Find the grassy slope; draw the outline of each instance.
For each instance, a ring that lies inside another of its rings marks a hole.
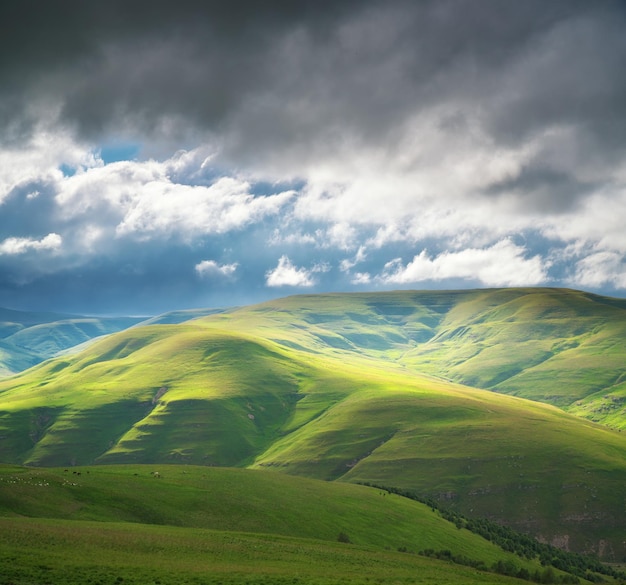
[[[336,541],[339,532],[347,533],[354,544],[393,549],[405,547],[416,552],[424,548],[449,549],[489,564],[501,558],[515,559],[487,541],[465,530],[459,530],[423,504],[390,494],[383,496],[379,490],[362,486],[325,482],[252,470],[187,466],[118,466],[80,467],[81,476],[58,469],[37,469],[0,467],[0,516],[19,516],[112,522],[130,522],[239,532],[258,533]],[[156,469],[160,475],[159,480],[152,475]]]
[[[365,487],[285,477],[266,472],[174,466],[159,466],[160,480],[152,476],[153,467],[117,466],[81,468],[81,475],[59,470],[37,470],[0,466],[0,565],[14,584],[32,577],[60,583],[79,583],[98,577],[110,580],[119,576],[129,582],[183,582],[197,578],[236,582],[270,578],[273,582],[297,575],[305,582],[316,580],[364,582],[366,577],[392,583],[400,579],[410,582],[502,582],[495,576],[394,551],[399,548],[414,552],[428,548],[445,549],[489,565],[498,560],[509,560],[532,571],[538,568],[537,562],[523,561],[465,530],[459,530],[422,504]],[[354,544],[349,545],[336,542],[339,532],[347,533]],[[55,518],[53,523],[40,518]]]
[[[536,368],[558,358],[572,368],[572,377],[578,380],[595,361],[567,360],[568,352],[589,347],[602,336],[614,345],[617,356],[621,346],[609,326],[620,327],[620,302],[567,291],[517,289],[507,291],[411,292],[293,297],[212,316],[181,325],[159,325],[127,331],[96,343],[75,357],[48,362],[0,385],[0,460],[41,465],[159,461],[260,467],[320,478],[383,483],[445,498],[465,512],[497,518],[579,550],[593,550],[620,557],[625,518],[626,443],[620,434],[570,417],[555,409],[509,397],[473,390],[414,373],[418,369],[458,377],[482,374],[477,356],[482,355],[486,379],[507,360],[532,360],[546,349],[545,335],[551,334],[551,360],[537,361]]]
[[[600,539],[612,544],[603,552],[620,556],[621,528],[626,522],[622,486],[626,480],[626,443],[620,434],[579,420],[548,406],[450,384],[441,380],[413,374],[400,362],[403,345],[390,321],[416,323],[408,328],[423,337],[447,316],[451,299],[472,299],[474,292],[443,298],[437,294],[416,313],[411,295],[355,295],[348,304],[343,296],[298,298],[179,325],[136,328],[102,340],[75,357],[48,362],[0,385],[0,458],[4,461],[42,465],[130,462],[177,462],[260,467],[326,479],[383,483],[441,497],[466,512],[501,519],[550,539],[568,537],[571,548],[599,550]],[[357,338],[373,347],[360,356],[339,346],[355,344]]]
[[[213,318],[211,322],[273,339],[288,346],[342,356],[346,359],[364,355],[420,373],[427,373],[469,385],[549,403],[616,428],[626,428],[626,399],[624,395],[626,342],[626,301],[566,289],[527,289],[523,288],[440,292],[408,291],[368,294],[298,296],[249,307]]]
[[[568,535],[570,547],[578,550],[598,547],[600,533],[612,539],[620,555],[619,540],[623,534],[625,443],[621,435],[580,421],[544,406],[502,397],[485,400],[484,393],[429,384],[409,390],[395,385],[392,379],[382,384],[371,383],[358,394],[339,403],[318,419],[278,441],[254,465],[309,476],[350,481],[364,481],[407,488],[442,499],[468,513],[500,520],[553,541]]]
[[[409,554],[331,542],[290,537],[172,527],[160,527],[132,524],[0,519],[0,582],[9,585],[31,585],[35,583],[53,583],[57,585],[83,585],[87,583],[149,585],[281,585],[306,584],[317,585],[363,585],[375,582],[381,584],[457,584],[520,583],[519,580]]]
[[[437,371],[442,375],[468,384],[551,403],[564,408],[572,407],[576,402],[600,391],[611,392],[612,387],[624,374],[623,357],[626,352],[626,302],[607,303],[608,299],[574,291],[538,290],[516,298],[507,291],[492,293],[502,300],[493,309],[481,298],[479,303],[461,305],[451,310],[441,324],[437,336],[426,346],[416,348],[405,357],[405,362],[420,371]]]

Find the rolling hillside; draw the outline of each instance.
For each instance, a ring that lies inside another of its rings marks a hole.
[[[520,560],[478,536],[465,530],[461,531],[423,504],[376,489],[348,484],[324,482],[251,470],[163,465],[155,472],[154,466],[106,466],[78,468],[80,472],[60,469],[35,470],[0,465],[0,517],[46,518],[75,521],[123,522],[275,535],[337,542],[339,533],[344,533],[353,544],[396,550],[403,547],[414,552],[430,548],[437,550],[448,549],[484,562],[487,567],[499,559]],[[21,486],[19,492],[12,489],[13,484]],[[45,498],[39,497],[43,490]]]
[[[75,355],[46,362],[0,384],[0,461],[20,464],[65,466],[98,463],[171,463],[250,467],[328,480],[367,482],[408,489],[438,499],[465,513],[501,521],[572,550],[594,551],[606,558],[622,559],[626,518],[626,438],[621,433],[568,414],[552,406],[460,385],[446,380],[482,370],[468,366],[470,349],[485,359],[485,372],[503,362],[509,352],[495,350],[510,343],[509,361],[519,363],[523,347],[529,364],[538,367],[532,355],[549,344],[555,365],[578,348],[588,352],[594,339],[608,339],[621,326],[622,302],[568,291],[523,290],[300,296],[208,316],[181,324],[138,327],[104,338]],[[586,365],[597,369],[595,362],[572,359],[584,378]],[[581,400],[581,384],[572,391],[572,405]],[[624,339],[617,334],[612,340],[616,356]],[[619,370],[610,353],[603,367]]]
[[[458,291],[408,291],[369,294],[297,296],[241,309],[212,319],[214,325],[255,333],[287,346],[309,351],[370,357],[403,367],[408,371],[428,374],[472,386],[552,404],[581,416],[618,428],[626,428],[626,299],[615,299],[567,289],[522,289]]]
[[[526,574],[560,574],[541,566],[538,558],[521,558],[464,529],[459,529],[425,505],[380,490],[347,484],[322,482],[259,471],[180,466],[132,466],[81,467],[73,470],[20,468],[0,465],[0,581],[16,584],[39,582],[81,584],[93,581],[143,583],[294,583],[364,583],[373,578],[378,583],[478,583],[513,582],[508,578],[488,571],[498,562]],[[417,553],[425,551],[449,551],[445,561],[433,560]]]

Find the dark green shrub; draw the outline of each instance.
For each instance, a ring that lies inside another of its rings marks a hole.
[[[337,539],[338,542],[347,543],[351,543],[351,541],[348,535],[344,532],[339,532]]]

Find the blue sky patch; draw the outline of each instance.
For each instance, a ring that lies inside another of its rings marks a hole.
[[[100,157],[105,164],[122,161],[133,160],[137,158],[141,148],[141,144],[130,142],[120,142],[116,143],[111,143],[100,146]]]

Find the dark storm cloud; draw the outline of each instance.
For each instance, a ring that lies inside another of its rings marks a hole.
[[[548,124],[583,119],[590,135],[617,132],[612,125],[601,126],[612,113],[624,114],[623,76],[615,74],[624,61],[624,8],[621,2],[450,0],[411,2],[158,2],[87,2],[67,1],[3,3],[0,14],[0,75],[5,117],[27,129],[29,112],[17,105],[47,95],[61,103],[63,118],[91,138],[135,124],[147,132],[173,132],[166,120],[213,133],[226,141],[234,156],[258,152],[261,145],[281,154],[295,147],[301,157],[307,148],[322,148],[315,140],[344,141],[346,134],[358,141],[392,140],[408,116],[433,104],[461,101],[474,107],[485,106],[485,124],[501,140],[513,140]],[[525,68],[520,63],[535,51],[546,51],[545,61]],[[520,81],[507,79],[509,67],[522,67]]]
[[[241,96],[259,84],[267,68],[266,58],[276,36],[301,25],[310,30],[322,30],[326,22],[339,18],[349,10],[352,3],[267,1],[260,5],[254,2],[140,1],[84,2],[80,0],[62,0],[57,2],[40,1],[3,3],[0,12],[0,75],[2,85],[4,118],[14,118],[19,109],[19,97],[39,98],[43,93],[61,99],[65,118],[77,124],[80,131],[92,136],[120,116],[136,116],[148,126],[163,116],[180,114],[213,128],[235,107]],[[29,113],[23,110],[21,119],[25,128]]]
[[[175,3],[165,0],[115,0],[104,2],[85,2],[81,0],[59,0],[52,2],[41,0],[25,0],[21,2],[1,3],[2,30],[0,62],[3,74],[8,74],[15,80],[24,80],[38,71],[65,67],[86,57],[97,55],[104,45],[135,40],[166,41],[171,37],[186,38],[197,44],[208,47],[235,49],[243,44],[244,52],[254,47],[259,40],[286,26],[290,27],[302,22],[316,26],[349,11],[353,2],[295,2],[287,0],[269,0],[260,5],[256,2],[182,0]]]
[[[533,208],[551,214],[558,214],[564,210],[574,207],[577,200],[590,193],[600,186],[599,184],[591,184],[579,181],[570,175],[564,172],[545,167],[539,161],[534,165],[530,165],[522,168],[518,175],[513,178],[492,185],[487,189],[488,193],[496,195],[511,194],[518,197],[522,201],[524,206],[530,201]]]
[[[589,146],[606,146],[607,154],[616,147],[622,156],[626,131],[626,78],[623,73],[626,60],[626,41],[623,33],[626,22],[626,3],[599,2],[587,4],[586,9],[554,24],[545,34],[536,36],[534,43],[513,62],[509,79],[506,72],[496,81],[504,83],[493,102],[497,106],[489,126],[500,140],[518,140],[554,125],[572,125],[578,127],[583,135],[588,135]]]

